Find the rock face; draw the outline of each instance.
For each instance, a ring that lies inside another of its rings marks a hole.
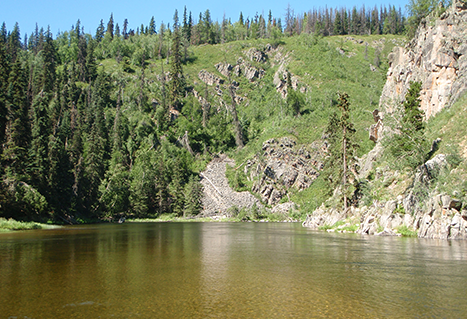
[[[248,192],[236,192],[228,186],[228,181],[225,175],[226,165],[234,166],[234,161],[230,159],[225,155],[221,155],[210,162],[205,171],[201,173],[201,180],[204,190],[204,195],[202,200],[204,216],[209,216],[226,213],[229,208],[233,206],[240,208],[252,208],[255,204],[259,207],[262,206],[258,199]]]
[[[422,81],[421,102],[421,107],[425,113],[427,119],[439,112],[444,108],[452,105],[467,89],[467,5],[459,0],[454,0],[452,6],[434,22],[422,22],[414,39],[404,48],[396,47],[389,56],[389,62],[390,66],[387,75],[387,81],[384,87],[380,102],[383,111],[390,113],[396,112],[398,106],[404,100],[410,81]]]
[[[216,69],[223,75],[226,77],[228,77],[230,72],[233,68],[233,66],[231,64],[227,63],[219,63],[215,65]]]
[[[331,226],[338,221],[345,221],[352,220],[359,226],[356,233],[375,235],[398,235],[397,230],[403,226],[410,230],[418,233],[418,237],[423,238],[452,239],[467,239],[467,209],[461,201],[444,194],[433,194],[422,202],[419,195],[414,193],[413,188],[401,195],[395,200],[384,202],[373,202],[372,206],[358,208],[352,207],[345,212],[341,212],[336,209],[326,209],[323,205],[308,216],[303,225],[316,229],[321,226]],[[447,164],[445,154],[439,154],[419,167],[415,175],[413,185],[422,184],[428,185]]]
[[[303,147],[298,148],[295,141],[289,138],[285,137],[279,140],[271,139],[263,143],[262,154],[255,156],[252,160],[248,160],[243,170],[250,180],[254,180],[253,192],[260,194],[262,201],[270,205],[275,205],[287,194],[287,190],[292,187],[302,190],[309,187],[314,180],[319,176],[319,172],[323,167],[323,161],[326,151],[326,146],[315,143],[310,146],[314,151],[309,151]]]
[[[224,82],[224,80],[209,72],[205,70],[201,70],[198,75],[199,79],[201,80],[208,85],[212,86],[214,85],[218,86],[223,84]]]
[[[402,201],[390,201],[383,203],[375,203],[370,207],[356,208],[352,207],[346,212],[341,212],[335,209],[329,210],[322,206],[309,215],[303,225],[303,226],[315,229],[322,226],[330,226],[339,221],[352,221],[358,225],[357,233],[362,234],[389,236],[394,236],[398,235],[397,230],[404,226],[410,230],[417,232],[419,238],[446,239],[467,239],[467,210],[462,210],[462,204],[457,200],[445,195],[436,195],[428,200],[425,208],[410,215],[402,209]]]

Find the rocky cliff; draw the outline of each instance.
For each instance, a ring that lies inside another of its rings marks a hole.
[[[338,209],[332,208],[331,202],[322,206],[309,215],[303,225],[312,228],[327,228],[340,231],[350,229],[360,234],[399,235],[405,231],[415,234],[422,238],[456,239],[467,239],[467,208],[459,199],[430,187],[442,171],[449,175],[455,171],[448,163],[446,154],[438,154],[418,168],[412,176],[402,172],[394,172],[382,167],[372,168],[373,164],[384,150],[381,140],[381,132],[386,124],[387,115],[397,118],[402,113],[401,104],[412,80],[422,82],[421,107],[425,113],[426,120],[434,116],[444,108],[452,106],[456,100],[467,92],[467,4],[458,0],[454,0],[452,5],[436,20],[433,15],[422,22],[414,39],[404,48],[396,47],[389,56],[390,66],[387,75],[387,80],[380,99],[380,113],[377,109],[373,114],[376,123],[370,130],[370,138],[377,143],[375,148],[360,161],[359,177],[366,180],[374,187],[381,187],[394,199],[382,201],[374,200],[365,206],[353,207],[344,212]],[[465,174],[455,173],[464,178]],[[369,174],[374,174],[369,182]],[[435,154],[435,142],[432,149]]]
[[[444,108],[452,105],[467,89],[467,4],[459,0],[454,0],[452,5],[437,19],[431,16],[422,21],[413,40],[407,44],[405,48],[395,47],[389,57],[389,67],[387,78],[380,101],[381,110],[388,113],[393,113],[404,99],[409,86],[410,81],[422,81],[421,106],[427,119],[433,116]]]

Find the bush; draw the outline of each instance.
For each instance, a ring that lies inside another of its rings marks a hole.
[[[404,237],[417,237],[417,232],[410,229],[406,226],[404,225],[397,228],[397,232],[403,236]]]

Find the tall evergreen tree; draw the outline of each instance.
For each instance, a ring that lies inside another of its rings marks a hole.
[[[148,27],[148,33],[149,35],[153,35],[156,34],[156,26],[154,16],[152,16]]]
[[[32,106],[32,111],[33,115],[32,120],[32,130],[31,135],[32,139],[29,151],[30,162],[31,167],[29,168],[33,184],[38,190],[42,192],[47,190],[47,176],[49,172],[48,151],[49,135],[51,134],[47,100],[42,92],[35,97]]]
[[[112,13],[109,19],[107,26],[106,33],[109,34],[112,39],[113,39],[114,35],[114,26],[113,13]]]
[[[424,113],[420,108],[420,102],[421,82],[410,82],[410,86],[403,103],[403,116],[401,121],[398,126],[400,131],[399,134],[395,134],[388,142],[390,151],[395,158],[397,158],[397,166],[408,166],[413,169],[422,164],[427,160],[428,150],[428,145],[424,133],[425,130]]]
[[[171,79],[169,85],[169,90],[170,103],[173,108],[180,110],[182,105],[182,101],[181,101],[184,96],[185,88],[185,80],[183,72],[182,64],[181,41],[180,32],[178,22],[178,14],[175,10],[174,21],[174,31],[172,35],[172,45],[171,68]]]
[[[95,38],[97,42],[101,42],[104,37],[105,31],[105,29],[103,19],[101,19],[98,28],[96,30]]]
[[[21,61],[14,62],[9,75],[7,93],[7,110],[6,139],[3,153],[6,166],[7,166],[12,174],[20,179],[24,177],[27,163],[27,151],[30,139],[30,127],[28,115],[29,108],[28,107],[27,98],[24,94],[26,90],[27,84],[24,72],[21,66]]]
[[[344,210],[347,210],[347,199],[349,195],[349,174],[350,168],[355,162],[354,156],[358,146],[354,140],[355,129],[353,124],[350,120],[350,104],[348,100],[349,98],[346,93],[339,93],[338,106],[341,112],[340,118],[335,112],[331,116],[326,131],[329,143],[329,156],[326,167],[329,177],[328,179],[332,188],[335,188],[341,185],[343,198]]]

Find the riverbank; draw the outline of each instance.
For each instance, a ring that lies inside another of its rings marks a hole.
[[[250,222],[304,222],[297,215],[292,213],[282,214],[275,214],[271,213],[267,214],[262,214],[255,210],[249,210],[245,209],[239,210],[235,208],[231,208],[230,214],[202,216],[179,217],[172,214],[163,214],[155,218],[132,218],[131,216],[126,218],[125,222],[131,223],[164,222]],[[51,229],[63,227],[63,225],[53,224],[47,224],[32,222],[19,221],[9,218],[11,219],[0,218],[0,232],[4,232],[28,230]],[[114,219],[95,221],[97,220],[87,221],[83,221],[77,224],[117,223],[119,221],[120,217]]]
[[[239,210],[233,208],[230,214],[223,214],[221,215],[215,214],[208,216],[201,216],[179,217],[172,214],[164,214],[156,218],[127,218],[126,222],[134,223],[139,222],[303,222],[303,220],[297,215],[293,213],[281,214],[268,213],[262,214],[255,210],[249,210],[245,209]]]
[[[57,225],[45,224],[33,222],[24,222],[15,220],[10,218],[11,219],[0,218],[0,232],[5,232],[23,230],[44,229],[49,229],[58,228],[62,226]]]

